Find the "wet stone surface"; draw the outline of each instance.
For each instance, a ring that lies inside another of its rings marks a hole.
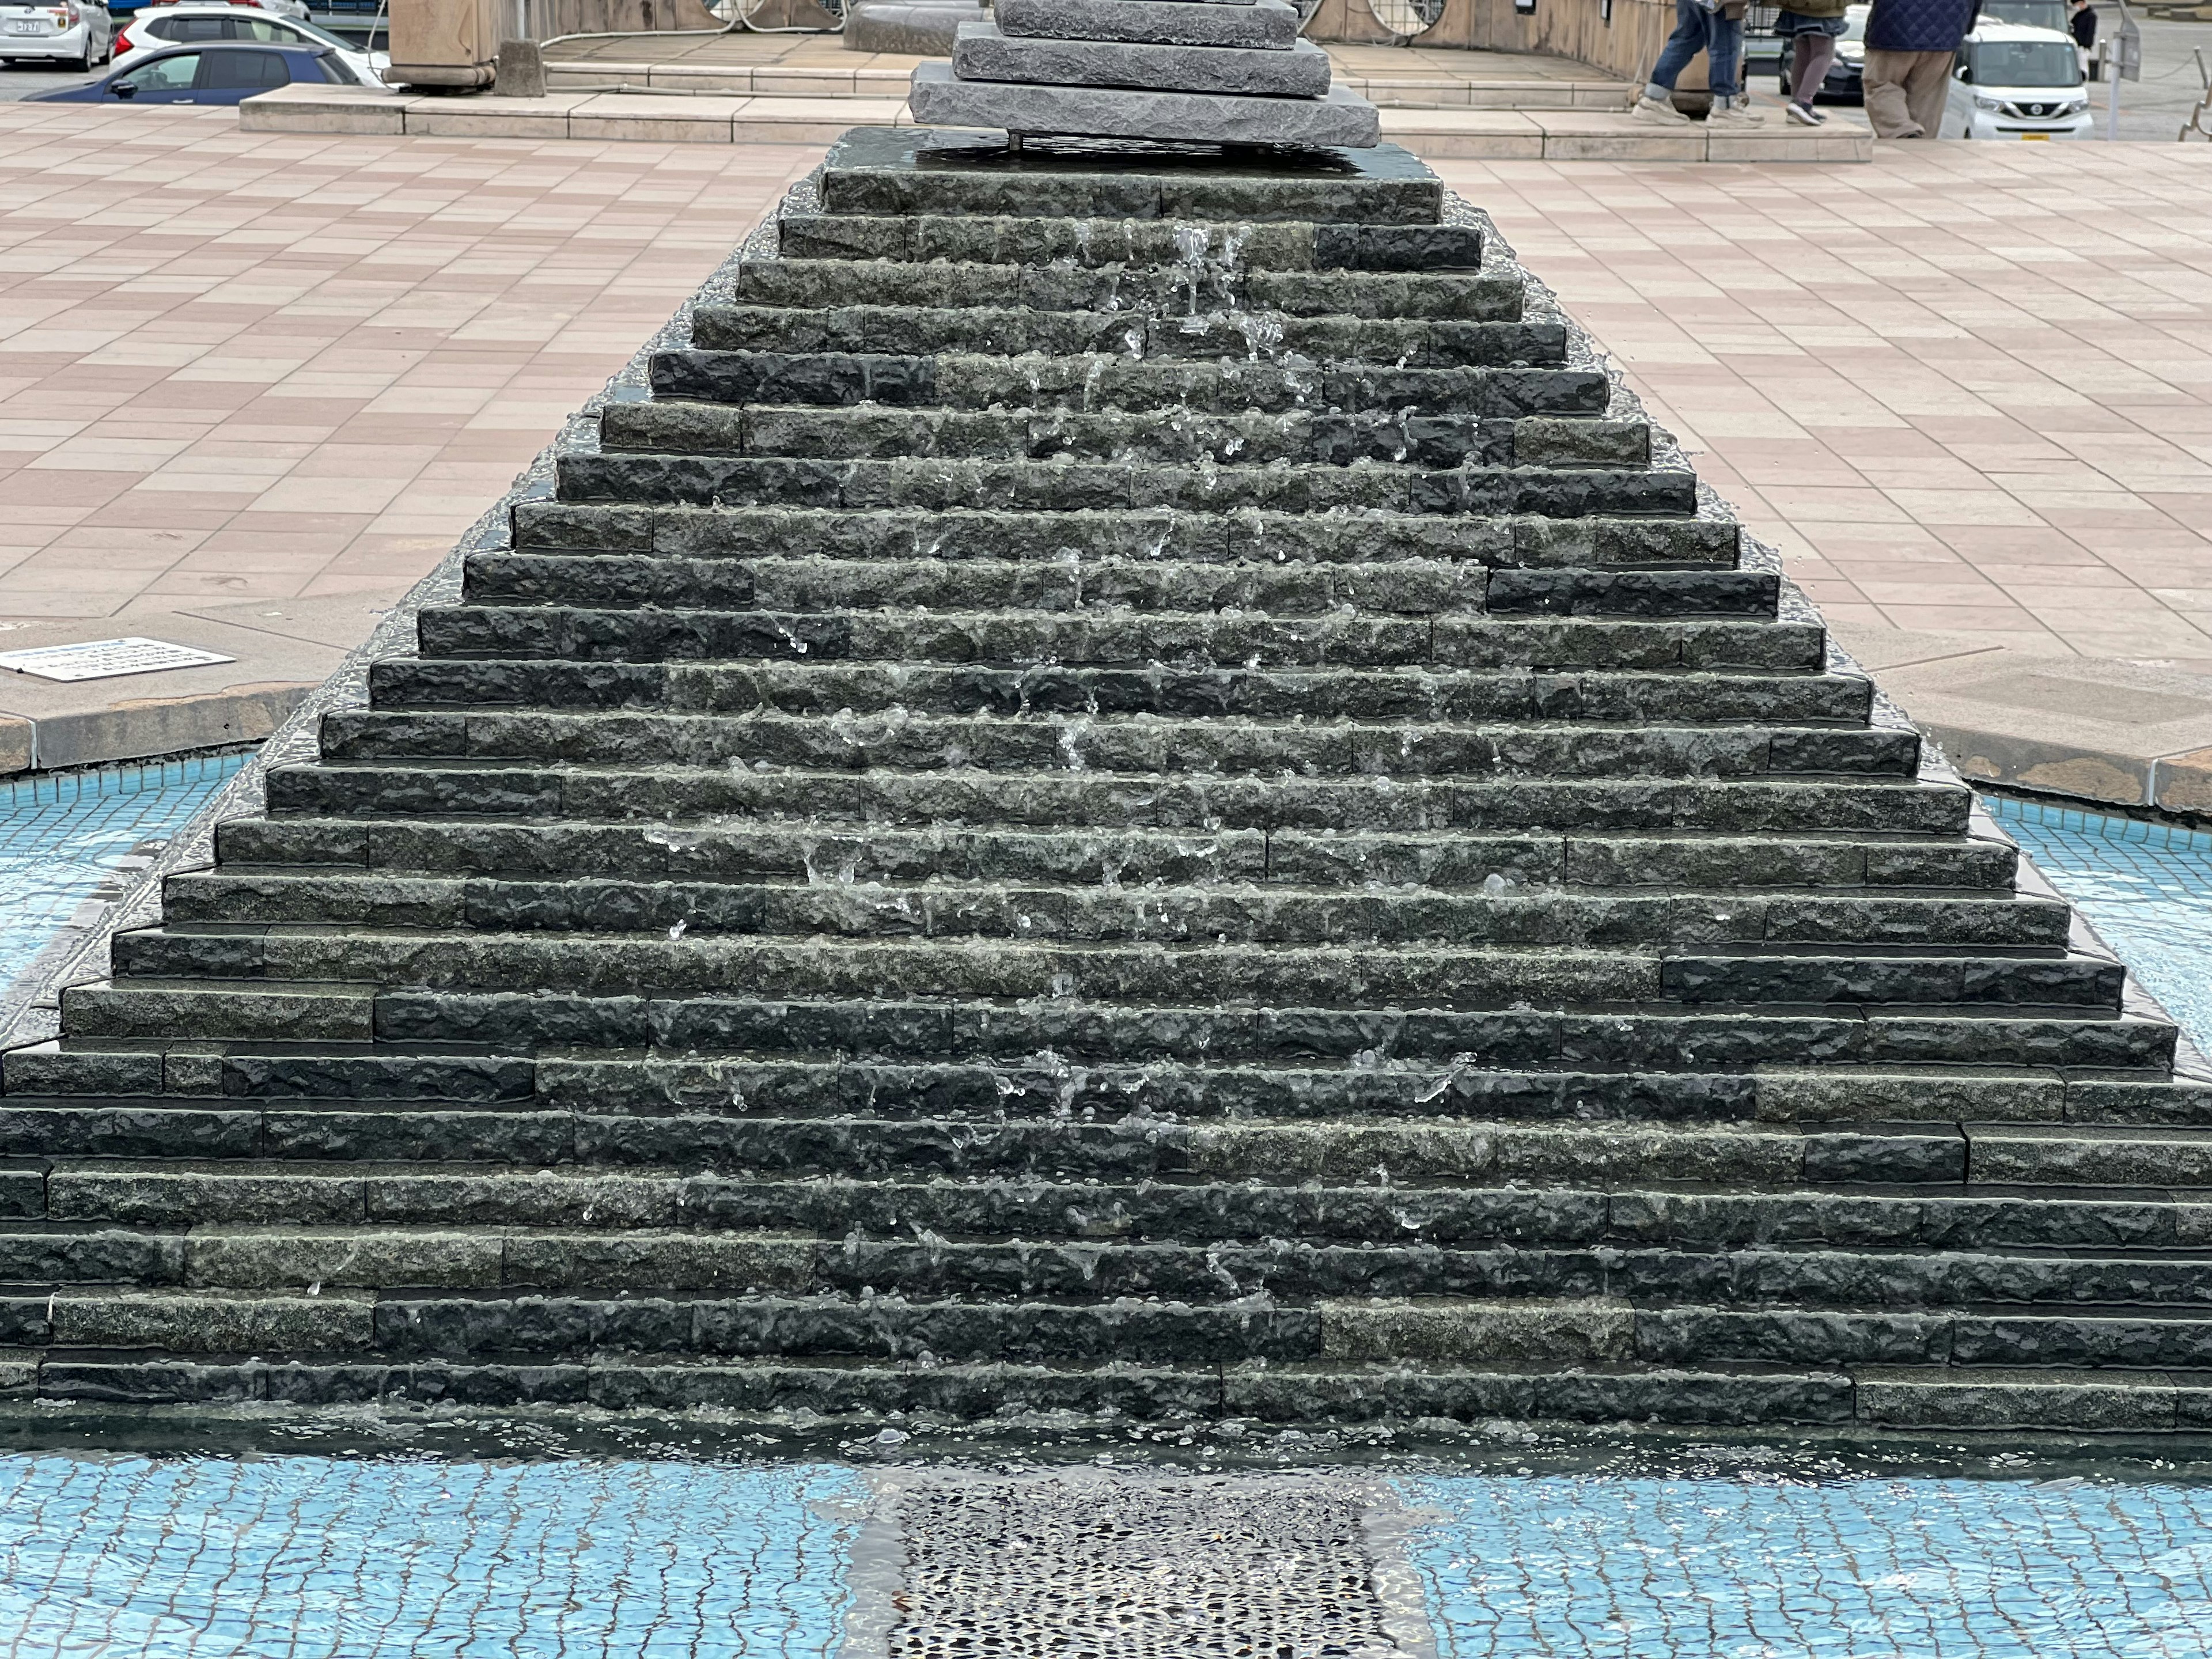
[[[1028,1419],[1199,1442],[1217,1421],[1368,1436],[1524,1419],[1858,1433],[2197,1433],[2212,1417],[2212,1095],[2168,1023],[2024,864],[1482,217],[1399,149],[1277,153],[1001,141],[902,130],[852,133],[549,457],[499,544],[476,546],[306,756],[268,772],[265,815],[222,825],[214,868],[171,875],[163,914],[113,940],[113,978],[68,989],[61,1042],[0,1056],[0,1392],[70,1412],[184,1401],[259,1411],[555,1410],[866,1425],[864,1434]],[[1147,1644],[1206,1652],[1232,1626],[1294,1651],[1425,1652],[1395,1617],[1370,1498],[1227,1491],[1206,1514],[1170,1488],[1007,1482],[902,1488],[940,1547],[896,1612],[902,1653],[958,1653],[988,1607],[1019,1601],[1024,1632],[1133,1578]],[[1017,1583],[992,1551],[1017,1532],[1058,1565]],[[1269,5],[1110,0],[1258,19]],[[1164,1539],[1195,1577],[1148,1577]]]

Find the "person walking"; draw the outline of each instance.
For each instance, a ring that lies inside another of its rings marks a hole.
[[[1883,139],[1938,137],[1960,45],[1978,15],[1980,0],[1874,0],[1866,27],[1863,78],[1865,108],[1875,135]]]
[[[1818,125],[1826,118],[1815,106],[1815,101],[1837,54],[1837,41],[1844,32],[1847,0],[1796,0],[1796,3],[1779,10],[1775,27],[1776,36],[1792,41],[1789,73],[1790,88],[1786,118],[1801,125]]]
[[[2069,15],[2069,28],[2075,42],[2087,79],[2094,81],[2100,79],[2100,65],[2094,54],[2099,27],[2099,18],[2091,0],[2071,0]]]
[[[1673,106],[1672,93],[1682,71],[1701,50],[1707,55],[1713,103],[1707,124],[1738,128],[1763,125],[1764,113],[1752,107],[1739,80],[1745,0],[1675,0],[1676,27],[1662,48],[1647,84],[1631,109],[1632,118],[1661,125],[1686,124],[1691,119]]]

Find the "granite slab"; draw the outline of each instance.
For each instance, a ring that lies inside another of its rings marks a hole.
[[[1297,40],[1290,50],[1155,45],[1006,35],[994,24],[985,21],[963,24],[952,52],[953,72],[957,79],[1051,85],[1117,87],[1210,94],[1317,98],[1328,93],[1332,64],[1326,52],[1310,41]]]
[[[1256,0],[1249,6],[1223,5],[1206,0],[1000,0],[994,9],[998,28],[1006,35],[1163,45],[1290,50],[1298,37],[1299,16],[1296,8],[1282,0]]]
[[[1153,143],[1121,149],[1093,138],[1036,138],[1018,153],[1009,150],[1001,129],[988,133],[907,126],[854,128],[829,148],[818,177],[824,212],[842,216],[994,216],[1250,222],[1288,221],[1360,228],[1363,239],[1379,227],[1437,227],[1443,213],[1442,185],[1431,169],[1402,147],[1387,143],[1370,149],[1223,151],[1209,143],[1178,148]]]
[[[1380,143],[1378,111],[1369,100],[1340,88],[1316,99],[1245,97],[1226,94],[956,80],[950,63],[919,64],[912,78],[908,106],[917,122],[1006,129],[1009,132],[1292,147],[1367,148]],[[1165,5],[1174,0],[1123,0],[1127,3]]]

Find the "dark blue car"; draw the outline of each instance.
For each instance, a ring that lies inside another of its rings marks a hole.
[[[235,105],[251,96],[292,83],[353,86],[361,84],[345,62],[328,48],[228,43],[176,48],[141,59],[98,82],[36,94],[24,101],[114,102],[169,105]]]

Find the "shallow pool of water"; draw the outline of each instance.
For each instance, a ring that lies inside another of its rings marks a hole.
[[[296,1455],[155,1458],[37,1452],[0,1456],[0,1651],[15,1656],[124,1654],[149,1659],[452,1656],[834,1656],[845,1650],[870,1475],[833,1462],[531,1461]],[[1768,1470],[1680,1476],[1582,1473],[1431,1473],[1384,1477],[1408,1517],[1403,1552],[1441,1659],[2181,1659],[2212,1650],[2212,1487],[2090,1478],[1782,1477]],[[1051,1632],[1006,1628],[974,1656],[1052,1653]],[[1372,1478],[1318,1470],[1313,1482],[1360,1481]]]
[[[244,765],[248,756],[242,753],[36,776],[0,782],[0,987],[21,972],[81,903],[137,860],[143,860],[176,831]]]
[[[2042,803],[1987,795],[1984,803],[2008,834],[2021,844],[2055,886],[2075,903],[2150,992],[2203,1048],[2212,1048],[2212,834]]]

